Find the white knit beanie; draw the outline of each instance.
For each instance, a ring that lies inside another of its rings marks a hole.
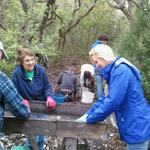
[[[106,60],[107,61],[111,61],[115,59],[115,56],[112,49],[107,45],[103,44],[99,44],[92,49],[91,50],[89,53],[90,57],[91,55],[95,55],[96,53],[97,56],[102,58]]]
[[[10,59],[9,58],[4,50],[4,47],[2,42],[0,40],[0,49],[3,53],[3,57],[5,57],[6,59]]]
[[[0,41],[0,50],[4,51],[3,43]]]

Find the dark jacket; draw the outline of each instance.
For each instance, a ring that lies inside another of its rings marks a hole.
[[[60,89],[69,89],[73,91],[76,91],[77,81],[77,77],[74,75],[66,71],[64,71],[61,73],[60,74],[58,78],[57,83],[59,85]]]
[[[15,86],[20,94],[26,99],[31,101],[32,100],[37,100],[44,101],[46,100],[48,96],[52,96],[52,89],[47,76],[45,71],[43,67],[39,65],[36,64],[34,68],[34,76],[32,80],[27,79],[25,75],[25,71],[23,67],[20,65],[15,69],[12,76],[12,80],[15,85]]]

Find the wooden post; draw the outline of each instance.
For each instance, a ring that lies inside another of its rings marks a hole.
[[[65,137],[64,139],[63,137],[63,141],[61,147],[58,148],[58,150],[90,150],[90,148],[86,139],[83,139],[84,143],[85,144],[78,144],[78,138]]]
[[[32,145],[33,150],[38,150],[38,146],[36,140],[35,141],[35,136],[33,135],[28,135],[28,137]]]
[[[64,137],[63,140],[62,144],[59,150],[77,150],[78,144],[78,139],[76,138],[68,137]]]

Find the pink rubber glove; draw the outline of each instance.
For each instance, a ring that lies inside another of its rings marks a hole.
[[[54,101],[52,97],[48,97],[46,102],[46,106],[49,108],[54,109],[56,108],[56,104],[55,99]]]
[[[29,107],[30,109],[30,104],[28,100],[24,99],[23,100],[23,104]]]

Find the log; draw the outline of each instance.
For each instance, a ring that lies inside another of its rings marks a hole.
[[[107,124],[102,123],[96,124],[90,124],[75,122],[75,118],[76,119],[79,117],[77,116],[71,116],[59,115],[49,114],[51,115],[43,114],[31,114],[31,116],[29,119],[25,120],[18,119],[9,112],[5,112],[4,123],[4,132],[7,134],[13,134],[11,133],[19,134],[40,135],[38,134],[45,135],[60,137],[65,137],[82,138],[99,139],[99,137],[106,133],[109,125]]]
[[[32,101],[31,104],[31,108],[32,112],[40,113],[44,113],[57,114],[73,116],[80,116],[82,115],[89,109],[90,105],[84,104],[82,104],[78,102],[66,102],[60,105],[61,104],[58,104],[55,110],[51,110],[47,108],[45,102],[41,101]]]

